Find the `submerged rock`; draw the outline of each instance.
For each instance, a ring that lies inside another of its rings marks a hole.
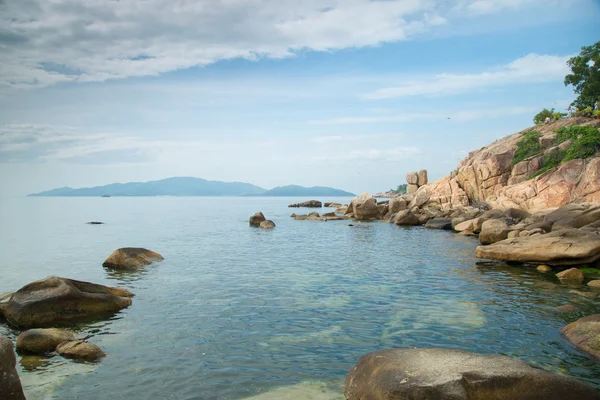
[[[265,221],[266,219],[263,214],[262,212],[257,212],[257,213],[250,217],[249,220],[249,225],[253,227],[259,227],[261,222]]]
[[[548,372],[521,361],[504,356],[477,354],[459,350],[441,349],[397,349],[383,350],[368,354],[360,358],[352,370],[347,374],[344,393],[347,400],[397,400],[416,399],[473,400],[530,400],[535,399],[578,400],[599,399],[598,392],[593,388],[577,380]]]
[[[536,268],[538,272],[540,272],[544,273],[552,271],[552,267],[551,267],[547,265],[540,265]]]
[[[600,359],[600,314],[597,314],[585,317],[571,323],[562,329],[562,332],[565,337],[576,346]]]
[[[593,232],[574,229],[566,229],[541,235],[508,239],[486,246],[479,246],[476,250],[476,257],[519,262],[528,262],[552,265],[578,265],[592,263],[600,258],[600,232]]]
[[[28,328],[39,327],[69,322],[74,320],[112,314],[131,305],[133,294],[127,290],[53,276],[31,283],[15,292],[4,297],[0,302],[0,313],[11,325],[22,328]]]
[[[565,282],[572,283],[581,284],[584,278],[584,275],[582,271],[581,271],[577,268],[571,268],[569,269],[561,272],[556,274],[556,275],[560,280]]]
[[[107,355],[97,346],[93,344],[85,342],[84,340],[75,340],[77,341],[64,342],[57,346],[56,351],[59,355],[67,358],[71,358],[80,359],[88,361],[94,361]]]
[[[160,254],[144,248],[131,248],[121,248],[114,251],[103,263],[103,267],[113,269],[136,270],[151,264],[154,262],[161,261],[164,259]]]
[[[56,347],[61,343],[67,341],[72,341],[76,339],[75,333],[68,330],[53,328],[49,328],[47,329],[31,329],[21,333],[17,338],[16,347],[19,352],[34,354],[42,354],[55,351]]]
[[[276,226],[274,222],[270,220],[264,220],[266,221],[262,221],[259,226],[263,229],[272,229]]]
[[[25,396],[22,387],[16,368],[16,358],[11,340],[5,337],[0,336],[0,399],[5,400],[25,400]]]

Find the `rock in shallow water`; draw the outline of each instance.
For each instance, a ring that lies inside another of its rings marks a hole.
[[[574,229],[566,229],[541,235],[508,239],[486,246],[479,246],[476,250],[477,257],[508,261],[542,263],[550,265],[578,265],[592,263],[600,258],[600,232],[593,232]]]
[[[562,329],[562,332],[565,337],[576,346],[600,359],[600,314],[590,315],[573,322]]]
[[[561,281],[570,283],[581,284],[584,278],[584,274],[579,269],[575,268],[571,268],[569,269],[561,272],[556,274],[556,275]]]
[[[259,227],[263,229],[272,229],[276,226],[274,222],[270,220],[265,220],[260,223]]]
[[[164,258],[158,253],[142,248],[121,248],[116,250],[104,261],[103,266],[106,268],[128,270],[136,270],[144,267],[158,261],[162,261]]]
[[[424,226],[425,228],[432,229],[451,230],[452,228],[452,220],[447,218],[434,218],[427,221]]]
[[[112,314],[131,305],[133,294],[125,289],[106,286],[54,276],[50,276],[42,280],[28,284],[14,293],[4,296],[0,301],[0,313],[11,325],[22,328],[28,328],[39,327],[68,322],[74,320]]]
[[[77,340],[75,341],[65,342],[60,344],[56,349],[57,353],[62,356],[67,358],[71,358],[80,359],[88,361],[95,361],[107,355],[97,346],[93,344],[85,342],[84,340]]]
[[[67,330],[52,328],[46,329],[31,329],[21,333],[17,338],[16,347],[19,352],[34,354],[42,354],[55,351],[56,347],[61,343],[67,341],[72,341],[76,339],[74,332]]]
[[[249,225],[253,227],[259,227],[262,222],[266,220],[266,219],[262,212],[257,212],[257,213],[250,217],[249,220]]]
[[[355,366],[347,375],[345,385],[345,395],[347,400],[404,400],[408,399],[481,400],[531,400],[535,399],[578,400],[598,399],[600,395],[595,389],[579,381],[542,370],[521,361],[503,356],[477,354],[459,350],[439,349],[390,349],[368,354],[360,358]]]
[[[25,400],[25,398],[19,377],[16,368],[16,359],[12,343],[8,338],[0,336],[0,399],[5,400]]]

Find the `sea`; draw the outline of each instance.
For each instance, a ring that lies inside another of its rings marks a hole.
[[[177,197],[43,198],[0,198],[0,292],[14,291],[28,283],[53,275],[126,288],[134,293],[133,304],[109,319],[72,326],[80,336],[101,347],[108,355],[96,363],[78,362],[53,355],[46,357],[18,355],[18,369],[27,399],[254,399],[303,399],[324,400],[343,399],[344,377],[362,355],[386,348],[449,348],[514,357],[552,372],[576,378],[600,388],[600,363],[573,346],[560,334],[560,329],[575,319],[598,312],[598,297],[586,287],[561,284],[552,274],[538,273],[534,268],[486,262],[475,258],[476,238],[420,227],[400,227],[384,222],[322,221],[295,221],[290,213],[327,212],[333,209],[290,209],[287,205],[310,199],[277,197]],[[162,254],[165,260],[137,272],[124,273],[103,269],[102,262],[119,247],[144,247]],[[248,218],[259,210],[276,223],[276,229],[266,230],[249,227]],[[0,322],[0,334],[15,340],[19,332]],[[577,311],[559,311],[558,306],[573,304]],[[351,198],[318,198],[347,204]],[[104,225],[87,225],[87,221],[102,221]]]

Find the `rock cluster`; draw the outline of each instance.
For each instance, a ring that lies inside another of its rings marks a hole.
[[[310,208],[321,208],[323,204],[319,201],[315,200],[310,200],[305,202],[292,204],[288,205],[288,207],[295,208],[299,208],[303,207]]]
[[[95,361],[106,355],[98,346],[77,338],[74,332],[64,329],[50,328],[48,329],[31,329],[21,333],[17,339],[16,346],[19,353],[30,354],[45,354],[54,352],[67,358],[73,358],[82,359],[88,361]]]
[[[258,227],[263,229],[267,229],[267,230],[275,228],[275,223],[271,220],[266,220],[266,219],[262,212],[257,212],[257,213],[250,217],[249,220],[249,225],[252,227]]]
[[[419,187],[426,185],[428,183],[427,172],[426,170],[421,170],[417,172],[410,172],[406,174],[406,180],[408,184],[407,189],[407,194],[411,194],[417,191]]]

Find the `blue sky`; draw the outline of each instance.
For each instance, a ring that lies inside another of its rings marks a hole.
[[[78,187],[180,176],[253,183],[267,188],[288,184],[332,186],[356,192],[380,192],[405,182],[405,172],[427,168],[431,180],[447,175],[468,152],[531,125],[532,116],[543,107],[565,109],[574,98],[572,89],[563,85],[567,58],[600,39],[600,2],[593,0],[421,0],[278,0],[212,0],[82,1],[0,0],[0,182],[4,194],[21,195],[62,186]]]

